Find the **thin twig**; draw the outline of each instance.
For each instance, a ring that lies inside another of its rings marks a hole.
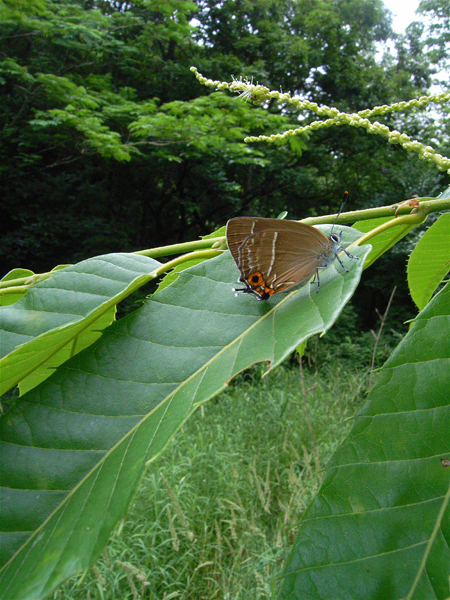
[[[309,412],[307,404],[306,395],[312,388],[305,390],[304,378],[302,364],[303,357],[300,356],[299,359],[300,372],[302,391],[303,400],[306,419],[309,432],[312,444],[315,457],[316,468],[319,473],[321,470],[320,460],[316,445],[314,436],[309,416]]]
[[[389,310],[396,290],[397,286],[394,286],[384,314],[382,317],[378,310],[376,310],[381,320],[381,322],[377,335],[372,331],[375,338],[375,343],[372,357],[372,361],[370,371],[370,375],[369,382],[368,391],[370,391],[372,386],[372,377],[374,370],[375,363],[378,344],[381,337],[381,335],[386,319]]]

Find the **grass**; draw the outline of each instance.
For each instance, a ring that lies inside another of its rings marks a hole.
[[[304,373],[304,387],[312,389],[305,395],[314,441],[308,431],[299,365],[281,366],[261,380],[265,367],[259,366],[237,378],[226,392],[200,408],[177,434],[161,457],[150,466],[126,519],[116,530],[95,566],[82,578],[74,577],[56,591],[53,598],[77,600],[147,600],[194,599],[247,600],[272,598],[283,563],[295,537],[300,517],[319,488],[322,474],[316,463],[325,464],[350,428],[352,416],[360,402],[362,373],[353,370],[342,360],[327,365],[325,374]]]

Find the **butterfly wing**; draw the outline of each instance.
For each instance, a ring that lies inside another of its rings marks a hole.
[[[329,239],[318,230],[308,225],[292,221],[246,217],[238,217],[229,221],[227,225],[227,238],[228,246],[241,274],[240,281],[247,286],[246,291],[264,299],[277,292],[305,283],[315,274],[322,263],[325,255],[329,254]]]

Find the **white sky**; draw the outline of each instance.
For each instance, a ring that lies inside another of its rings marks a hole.
[[[393,20],[393,28],[398,33],[404,33],[405,28],[414,20],[421,20],[415,16],[415,11],[419,4],[419,0],[382,0],[388,9],[392,12]]]

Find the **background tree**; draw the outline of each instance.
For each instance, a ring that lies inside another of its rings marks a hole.
[[[448,4],[445,0],[422,0],[419,5],[418,12],[426,17],[431,21],[428,26],[426,44],[430,51],[429,57],[444,71],[446,71],[448,76],[450,35],[449,31],[450,25],[450,8]],[[448,85],[448,77],[444,80]]]

